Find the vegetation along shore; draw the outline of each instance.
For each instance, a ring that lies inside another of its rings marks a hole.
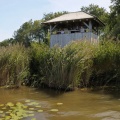
[[[0,73],[1,79],[0,86],[5,85],[8,87],[13,85],[18,86],[22,83],[27,85],[36,87],[40,87],[44,85],[52,88],[61,89],[73,89],[77,87],[92,87],[94,88],[100,86],[112,86],[119,87],[120,81],[119,82],[120,74],[120,44],[115,42],[105,42],[98,45],[85,41],[79,42],[80,41],[76,42],[73,42],[67,46],[63,48],[58,47],[56,46],[52,48],[50,48],[45,44],[41,44],[33,43],[30,48],[25,48],[24,46],[20,45],[14,45],[6,47],[2,47],[0,51],[0,67],[1,72]]]
[[[0,86],[6,86],[7,88],[18,87],[22,84],[35,87],[39,87],[46,86],[51,88],[68,90],[66,89],[73,89],[80,87],[87,87],[94,88],[102,86],[111,86],[119,89],[120,83],[120,40],[120,4],[119,0],[111,0],[112,4],[110,7],[110,12],[108,12],[103,8],[96,5],[92,4],[87,7],[82,6],[81,10],[86,12],[97,17],[105,24],[105,27],[100,29],[101,33],[99,37],[99,44],[95,44],[87,41],[83,39],[84,40],[80,41],[72,42],[61,49],[58,45],[50,48],[50,33],[49,26],[42,23],[62,15],[69,13],[66,11],[53,13],[45,14],[41,20],[29,21],[20,26],[20,28],[14,32],[13,38],[7,39],[1,42],[0,43]],[[91,22],[89,22],[89,27],[91,26]],[[96,23],[93,18],[94,24]],[[99,31],[96,32],[99,33]]]

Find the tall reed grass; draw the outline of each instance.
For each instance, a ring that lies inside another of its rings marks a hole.
[[[101,44],[97,45],[91,43],[86,41],[81,41],[83,42],[78,41],[80,42],[73,42],[63,48],[58,47],[56,46],[50,49],[47,45],[43,44],[39,44],[33,43],[29,49],[24,47],[20,45],[16,45],[5,47],[1,47],[0,50],[0,85],[12,84],[19,85],[21,80],[28,77],[27,82],[27,84],[35,87],[39,87],[42,85],[46,85],[46,86],[58,89],[73,89],[76,87],[86,87],[107,86],[115,86],[119,87],[120,85],[120,43],[109,42],[105,42]]]
[[[78,86],[80,86],[80,84],[85,85],[87,84],[87,80],[88,81],[91,74],[91,70],[90,70],[92,63],[93,52],[94,52],[97,46],[93,46],[93,45],[87,42],[74,42],[76,43],[71,43],[71,44],[63,48],[55,47],[51,49],[47,47],[44,45],[33,45],[32,48],[31,59],[30,66],[31,75],[33,80],[31,80],[33,85],[38,85],[36,86],[43,84],[47,85],[47,86],[59,89],[72,89]],[[33,77],[34,75],[34,79]]]
[[[120,45],[115,43],[110,42],[106,42],[102,44],[98,45],[94,45],[86,41],[82,41],[84,42],[74,42],[70,44],[63,48],[56,47],[50,48],[44,45],[32,45],[31,58],[30,66],[31,80],[30,84],[31,84],[38,87],[42,85],[43,84],[47,85],[47,86],[59,89],[66,89],[70,88],[74,89],[76,87],[93,87],[98,86],[109,85],[110,83],[115,85],[115,83],[119,82],[120,74]]]
[[[0,83],[1,87],[3,85],[14,85],[19,86],[21,80],[27,76],[28,72],[29,61],[28,56],[27,50],[21,45],[17,44],[18,45],[13,45],[6,47],[0,47]]]
[[[92,79],[90,80],[90,84],[94,85],[92,86],[97,86],[99,85],[104,86],[102,85],[107,86],[107,85],[118,86],[119,88],[120,84],[120,43],[112,42],[104,42],[103,44],[99,45],[98,49],[94,56],[93,63],[93,68],[92,66],[93,70]]]

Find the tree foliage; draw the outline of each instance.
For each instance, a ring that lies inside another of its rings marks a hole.
[[[109,24],[108,22],[109,27],[110,37],[112,36],[114,39],[115,40],[120,40],[120,0],[111,0],[112,4],[110,7],[111,13],[110,11],[110,15]]]
[[[14,32],[14,35],[12,39],[11,38],[4,41],[0,43],[0,45],[2,45],[7,46],[9,42],[10,43],[14,43],[18,42],[22,43],[26,46],[30,46],[30,45],[32,41],[36,41],[36,42],[40,43],[41,41],[47,43],[45,44],[49,44],[49,31],[48,33],[49,26],[47,26],[43,24],[42,23],[49,20],[64,14],[69,13],[65,11],[61,12],[57,12],[53,13],[51,12],[47,14],[44,14],[42,19],[40,20],[34,20],[36,21],[30,20],[22,24],[19,29]],[[81,11],[84,11],[90,14],[94,15],[100,19],[106,26],[104,28],[103,33],[104,38],[108,38],[116,40],[120,40],[120,0],[111,0],[112,5],[110,7],[110,13],[107,12],[105,8],[101,7],[99,7],[99,5],[90,4],[89,6],[83,6],[81,7]]]
[[[101,7],[97,6],[99,5],[90,4],[88,7],[84,7],[84,5],[81,9],[81,11],[83,11],[96,16],[97,17],[102,21],[105,23],[107,23],[109,14],[108,13],[105,8]]]
[[[0,46],[5,46],[5,47],[15,43],[14,39],[12,38],[8,39],[3,40],[5,41],[0,42]]]
[[[48,40],[47,37],[49,26],[45,26],[44,24],[41,24],[46,21],[54,18],[66,13],[65,10],[64,12],[60,12],[52,13],[44,14],[43,18],[41,20],[37,20],[33,21],[31,20],[27,22],[24,23],[18,30],[14,32],[14,39],[18,42],[19,42],[23,43],[26,47],[29,46],[31,45],[29,44],[33,41],[36,41],[40,43],[42,41],[48,44]]]
[[[18,30],[14,32],[14,38],[17,42],[21,42],[22,43],[26,45],[24,46],[29,46],[31,41],[35,39],[36,37],[36,39],[41,37],[41,29],[40,31],[41,24],[40,26],[41,22],[42,21],[34,21],[34,23],[31,19],[30,21],[24,23]]]

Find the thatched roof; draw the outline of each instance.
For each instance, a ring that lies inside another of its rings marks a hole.
[[[104,26],[104,23],[103,23],[95,16],[82,11],[80,12],[71,12],[60,16],[45,22],[43,23],[45,24],[49,24],[61,22],[70,21],[82,20],[87,19],[93,19],[101,25]]]

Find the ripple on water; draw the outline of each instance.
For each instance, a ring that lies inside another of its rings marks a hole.
[[[120,120],[120,112],[116,111],[108,110],[110,111],[107,111],[95,114],[95,115],[92,116],[94,117],[105,117],[101,120]]]
[[[82,114],[78,111],[70,111],[68,112],[58,112],[59,115],[64,116],[72,116],[75,115],[73,116],[80,115]]]

